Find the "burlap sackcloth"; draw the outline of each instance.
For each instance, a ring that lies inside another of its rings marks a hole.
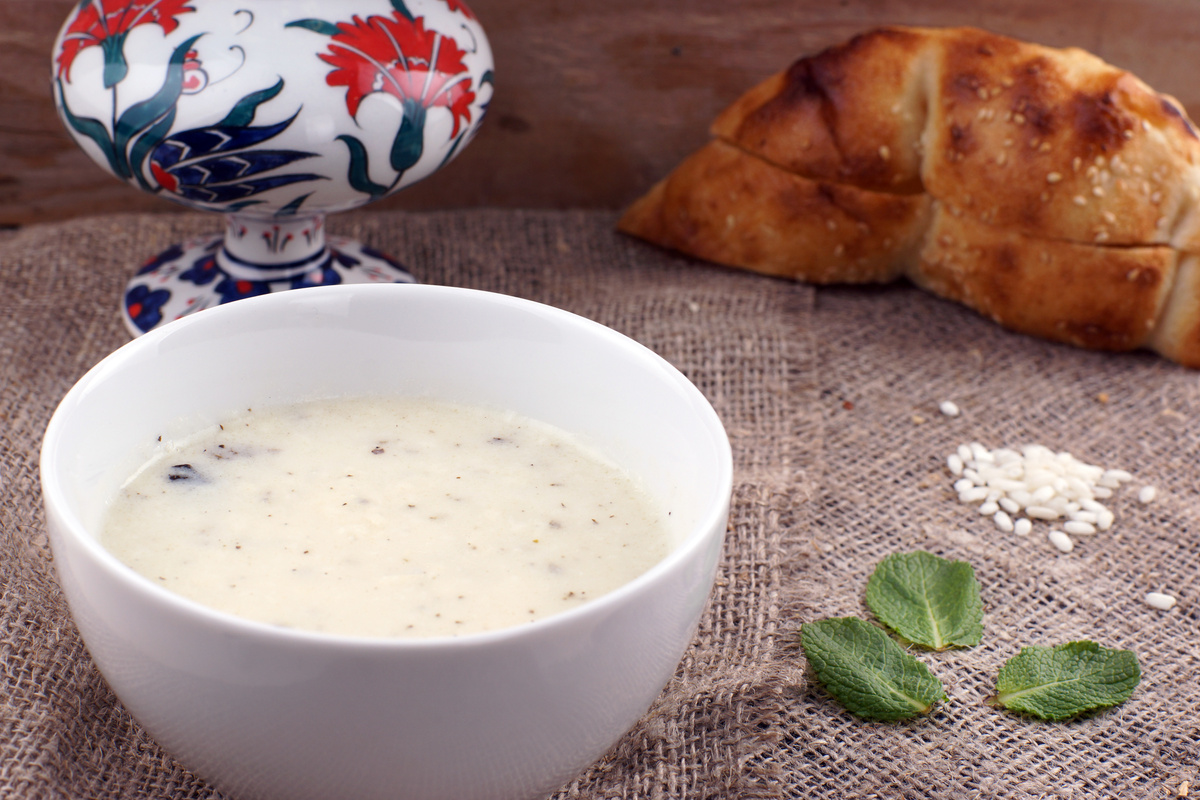
[[[561,792],[565,798],[1168,798],[1200,790],[1200,480],[1200,375],[1146,354],[1116,356],[1086,352],[1010,334],[968,311],[905,287],[819,289],[700,264],[616,235],[608,212],[468,212],[350,214],[331,220],[330,230],[358,237],[408,263],[420,280],[504,292],[546,302],[598,320],[639,339],[682,369],[712,401],[726,424],[735,452],[734,504],[723,565],[697,638],[659,701],[607,756]],[[203,798],[219,796],[158,748],[115,700],[84,650],[56,584],[44,532],[36,468],[42,431],[60,397],[85,370],[128,339],[115,311],[122,286],[141,260],[183,237],[219,229],[216,218],[197,215],[121,215],[19,230],[0,239],[0,510],[3,697],[0,701],[0,798]],[[866,578],[885,554],[919,548],[972,562],[983,588],[987,619],[981,646],[920,656],[944,682],[950,699],[927,717],[896,724],[868,723],[848,715],[812,680],[794,640],[801,622],[834,615],[870,616],[862,600]],[[1112,533],[1081,539],[1069,555],[1050,548],[1043,523],[1026,539],[1005,533],[955,498],[943,460],[958,444],[975,440],[992,447],[1039,442],[1100,465],[1127,468],[1137,479],[1109,503],[1118,518]],[[1143,682],[1125,705],[1066,724],[1041,723],[988,706],[997,668],[1024,645],[1049,645],[1081,638],[1136,651],[1144,671]],[[1180,604],[1168,613],[1151,609],[1141,598],[1156,588],[1174,592]],[[1157,486],[1158,500],[1142,506],[1133,497],[1141,484]],[[936,406],[948,398],[963,408],[959,417],[942,416]]]

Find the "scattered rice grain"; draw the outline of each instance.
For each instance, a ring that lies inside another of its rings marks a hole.
[[[1139,503],[1146,504],[1153,502],[1157,494],[1156,487],[1147,485],[1141,488],[1138,493],[1137,498]]]
[[[1035,506],[1026,507],[1025,512],[1027,516],[1033,519],[1050,520],[1058,519],[1062,514],[1057,510],[1053,508],[1045,506]]]
[[[953,401],[945,400],[939,404],[939,409],[942,414],[948,417],[957,417],[961,413],[959,407]]]
[[[1061,552],[1066,553],[1073,551],[1074,544],[1070,537],[1062,531],[1058,530],[1051,530],[1047,536],[1048,539],[1053,546]]]
[[[1169,594],[1158,592],[1148,592],[1145,597],[1145,602],[1154,608],[1165,611],[1169,610],[1175,606],[1177,602],[1176,598]]]
[[[976,486],[959,494],[961,502],[975,503],[985,501],[988,495],[988,490],[983,487]]]
[[[1067,452],[1057,452],[1038,444],[990,450],[977,441],[958,446],[947,458],[946,465],[955,478],[953,485],[961,502],[978,504],[979,515],[990,516],[1001,531],[1028,536],[1036,520],[1061,521],[1048,535],[1054,546],[1064,553],[1075,547],[1071,535],[1090,535],[1111,529],[1115,519],[1113,513],[1101,502],[1134,477],[1128,471],[1084,463]],[[1156,493],[1154,487],[1146,486],[1137,494],[1141,502],[1152,502]]]
[[[1019,492],[1024,490],[1024,483],[1018,480],[1005,477],[989,477],[987,480],[987,485],[995,489],[1000,490],[1005,493],[1012,493]]]

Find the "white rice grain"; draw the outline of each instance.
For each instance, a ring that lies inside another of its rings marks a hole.
[[[1066,478],[1068,493],[1075,499],[1090,499],[1092,495],[1091,487],[1081,478],[1074,475],[1071,475]]]
[[[1144,505],[1153,502],[1157,494],[1157,489],[1153,486],[1148,485],[1141,488],[1138,493],[1137,498],[1138,502]]]
[[[1033,505],[1025,508],[1025,512],[1027,516],[1033,519],[1050,520],[1055,520],[1062,516],[1060,512],[1052,507]]]
[[[1085,463],[1064,451],[1056,452],[1043,445],[1029,444],[1016,448],[987,449],[980,441],[960,445],[946,459],[947,468],[954,477],[953,485],[960,502],[977,504],[980,515],[990,516],[1001,531],[1028,536],[1036,520],[1061,521],[1047,536],[1061,552],[1069,552],[1075,547],[1071,535],[1092,535],[1112,528],[1116,517],[1101,501],[1113,496],[1115,491],[1134,478],[1130,472]],[[1139,502],[1152,502],[1157,494],[1153,486],[1144,486],[1138,493]]]
[[[1057,493],[1052,485],[1043,485],[1032,493],[1031,498],[1030,505],[1043,505],[1055,497]]]
[[[983,487],[977,486],[959,494],[960,500],[966,503],[976,503],[987,500],[988,490]]]
[[[1025,484],[1021,481],[1004,477],[988,478],[987,485],[993,488],[1001,490],[1002,492],[1009,493],[1023,491]]]
[[[1007,448],[1001,448],[992,452],[997,464],[1006,465],[1017,462],[1021,459],[1021,455],[1017,451]]]
[[[1159,592],[1150,592],[1145,595],[1145,602],[1154,608],[1165,611],[1169,610],[1175,606],[1177,602],[1176,598],[1170,594]]]
[[[953,401],[945,400],[939,404],[939,409],[942,414],[948,417],[957,417],[961,413],[959,407]]]
[[[1070,536],[1062,531],[1056,530],[1051,530],[1047,536],[1048,539],[1053,546],[1061,552],[1068,553],[1073,550],[1074,544]]]
[[[1022,490],[1009,493],[1009,497],[1021,507],[1023,508],[1032,504],[1032,496],[1030,492]]]

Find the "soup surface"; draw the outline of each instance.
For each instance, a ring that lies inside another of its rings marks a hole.
[[[665,515],[631,477],[559,429],[516,414],[416,398],[356,396],[251,411],[184,440],[164,444],[157,455],[128,480],[108,510],[101,541],[110,551],[143,575],[195,601],[240,616],[277,625],[353,636],[414,637],[457,635],[518,625],[569,609],[623,585],[659,561],[670,547]]]

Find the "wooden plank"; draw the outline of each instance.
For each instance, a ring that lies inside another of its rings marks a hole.
[[[1200,87],[1193,79],[1194,64],[1200,63],[1200,5],[1192,0],[994,0],[967,4],[956,0],[694,0],[608,0],[602,4],[562,0],[470,0],[489,33],[496,57],[497,93],[480,135],[450,167],[380,206],[415,209],[483,206],[620,208],[706,139],[710,119],[745,89],[799,57],[878,24],[974,25],[1045,44],[1082,46],[1180,99],[1191,115],[1200,118]],[[49,83],[51,46],[57,29],[73,4],[71,0],[3,0],[0,11],[0,225],[16,225],[114,210],[175,209],[175,204],[129,189],[101,171],[70,141],[54,113]]]

